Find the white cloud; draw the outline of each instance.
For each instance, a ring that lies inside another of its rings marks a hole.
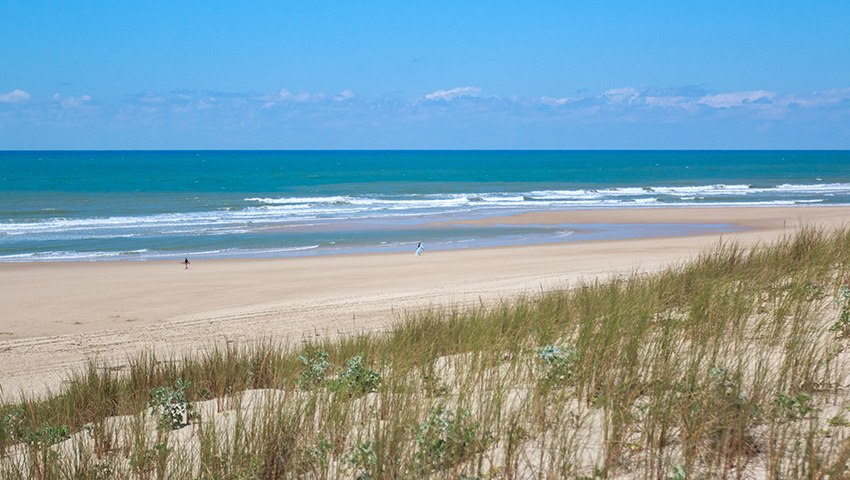
[[[480,131],[496,126],[504,127],[506,132],[529,131],[553,125],[564,131],[592,130],[601,124],[616,128],[640,128],[650,131],[658,125],[701,132],[705,126],[718,131],[731,124],[730,132],[748,131],[780,132],[806,124],[819,128],[836,138],[848,130],[842,125],[850,125],[850,87],[813,92],[777,93],[761,90],[734,92],[710,91],[700,86],[654,88],[640,86],[617,88],[598,92],[580,91],[568,96],[555,90],[550,96],[490,96],[477,87],[467,86],[438,91],[422,96],[396,98],[388,96],[378,98],[362,97],[345,88],[329,94],[282,89],[265,93],[247,92],[217,92],[184,90],[168,92],[146,91],[117,100],[106,100],[85,95],[71,97],[61,94],[38,97],[19,90],[0,94],[0,114],[5,125],[29,126],[33,131],[65,128],[75,123],[108,130],[118,124],[130,127],[203,132],[214,131],[230,132],[242,128],[257,135],[275,128],[327,133],[342,132],[349,137],[356,137],[351,132],[381,132],[394,142],[393,132],[414,126],[439,130],[454,125],[449,131]],[[529,132],[527,146],[534,146],[535,135]],[[823,145],[847,145],[837,141]]]
[[[59,101],[61,106],[66,109],[75,108],[81,106],[87,102],[91,101],[93,99],[88,95],[84,95],[80,97],[74,97],[62,98],[57,92],[53,98]]]
[[[292,94],[289,90],[284,88],[280,90],[277,94],[277,99],[282,100],[286,100],[291,98]]]
[[[822,92],[820,92],[821,95],[833,98],[837,98],[843,100],[850,99],[850,88],[845,88],[841,89],[833,89]]]
[[[201,99],[194,104],[195,108],[199,110],[203,110],[215,108],[216,103],[216,99],[214,97],[210,97],[206,99]]]
[[[607,96],[610,102],[615,103],[622,103],[626,102],[631,104],[633,100],[639,97],[640,93],[636,89],[629,87],[624,88],[612,89],[605,92],[605,96]]]
[[[647,105],[651,107],[668,108],[674,108],[676,107],[683,108],[688,106],[688,102],[685,97],[677,96],[666,97],[660,96],[646,96],[644,98]]]
[[[348,90],[344,90],[334,97],[335,102],[336,101],[342,101],[354,98],[356,96],[355,95],[352,91]]]
[[[850,88],[832,89],[820,92],[814,92],[810,94],[792,95],[775,101],[783,106],[788,106],[795,105],[799,107],[812,108],[826,107],[838,104],[842,102],[850,100]]]
[[[11,92],[3,94],[0,94],[0,102],[7,103],[15,103],[22,102],[30,100],[31,96],[30,94],[26,92],[19,89],[16,89]]]
[[[287,88],[283,88],[275,94],[269,95],[262,95],[253,97],[253,99],[258,100],[264,102],[262,106],[263,109],[273,108],[279,101],[287,101],[293,99],[293,95]]]
[[[150,92],[146,92],[146,93],[138,98],[138,101],[148,103],[162,103],[166,102],[166,98],[161,95],[156,95]]]
[[[476,96],[482,90],[477,87],[458,87],[450,90],[440,90],[425,96],[425,99],[430,100],[440,100],[440,99],[448,101],[457,98],[465,96]]]
[[[276,106],[281,102],[311,103],[320,102],[327,99],[328,95],[324,92],[313,93],[305,92],[294,93],[286,88],[283,88],[273,95],[249,96],[241,96],[244,102],[262,101],[261,109],[265,110]],[[355,97],[354,93],[349,90],[344,90],[337,95],[332,100],[339,101]],[[233,96],[240,96],[238,93]]]
[[[560,106],[565,104],[571,100],[569,97],[560,98],[556,98],[544,96],[545,97],[540,97],[540,101],[546,105],[555,106]]]
[[[740,106],[747,104],[751,104],[760,100],[771,100],[777,95],[773,92],[765,91],[759,91],[737,92],[712,95],[707,95],[701,98],[697,103],[717,108],[728,108]]]
[[[276,96],[271,99],[273,101],[278,101],[282,100],[284,101],[307,102],[324,99],[327,95],[323,92],[315,93],[315,94],[307,92],[301,92],[294,94],[286,88],[280,90]]]

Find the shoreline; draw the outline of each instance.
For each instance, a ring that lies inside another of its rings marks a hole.
[[[497,224],[649,224],[673,223],[732,224],[745,228],[739,232],[627,239],[580,241],[427,251],[419,258],[410,252],[327,255],[301,257],[194,260],[187,271],[176,261],[0,263],[5,288],[0,291],[0,305],[4,312],[0,325],[0,397],[12,399],[20,392],[35,394],[58,389],[72,369],[84,366],[87,359],[97,359],[121,367],[122,362],[142,351],[152,349],[159,355],[181,355],[226,342],[248,342],[266,339],[296,342],[362,331],[374,332],[386,329],[409,313],[424,308],[450,308],[508,300],[517,296],[635,272],[649,273],[687,260],[722,241],[738,242],[744,247],[768,243],[805,225],[833,229],[850,223],[850,207],[807,206],[803,207],[663,208],[535,212],[468,220],[482,226]]]
[[[695,235],[716,232],[730,233],[745,228],[725,221],[731,211],[749,211],[755,209],[833,209],[850,208],[850,204],[843,205],[787,206],[767,205],[749,206],[703,206],[695,207],[673,206],[646,206],[591,208],[560,210],[509,209],[459,213],[427,214],[406,218],[316,220],[311,223],[271,226],[260,229],[266,237],[259,243],[240,243],[241,234],[233,234],[228,241],[214,245],[181,244],[184,239],[166,248],[160,243],[140,243],[125,250],[114,245],[101,245],[102,249],[82,250],[69,249],[20,251],[5,250],[6,254],[0,257],[0,264],[19,263],[141,262],[166,261],[187,257],[204,260],[235,259],[272,259],[334,255],[402,253],[414,250],[418,242],[428,243],[429,250],[447,250],[570,242]],[[703,219],[681,214],[682,210],[704,212],[724,212]]]

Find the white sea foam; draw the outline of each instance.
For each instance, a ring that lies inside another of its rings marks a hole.
[[[217,257],[262,256],[273,256],[277,254],[304,252],[318,249],[321,245],[307,245],[294,247],[258,249],[225,249],[194,251],[183,253],[168,252],[143,249],[120,251],[47,251],[4,255],[0,255],[0,262],[64,261],[122,260],[142,259],[147,260],[165,260],[185,256],[211,258]]]
[[[103,258],[112,255],[156,257],[156,252],[133,248],[150,238],[239,235],[269,232],[284,226],[327,225],[339,220],[409,219],[426,215],[441,216],[485,213],[489,211],[523,211],[527,210],[691,206],[720,206],[724,207],[805,205],[829,203],[842,206],[841,199],[850,199],[850,183],[750,185],[744,184],[619,186],[600,188],[573,188],[542,190],[438,193],[430,194],[388,194],[308,196],[245,197],[242,204],[234,203],[212,209],[187,212],[77,218],[59,216],[34,221],[0,222],[0,249],[15,242],[70,241],[99,242],[120,241],[125,250],[111,254],[101,253],[50,251],[31,254],[14,254],[0,257],[4,260],[78,259]],[[319,248],[317,244],[304,247],[286,247],[273,253]],[[223,255],[219,251],[206,255]]]
[[[256,202],[264,204],[324,204],[345,203],[351,200],[349,196],[330,196],[328,197],[295,197],[273,198],[258,198],[254,197],[245,199],[245,201],[252,202]]]
[[[245,200],[260,205],[222,210],[128,216],[77,218],[57,217],[39,221],[0,224],[0,235],[9,235],[87,232],[94,236],[96,230],[106,230],[103,235],[119,237],[135,235],[135,231],[176,233],[210,231],[248,225],[239,231],[253,230],[252,225],[285,223],[358,217],[405,216],[426,213],[454,213],[492,208],[550,208],[630,206],[660,203],[683,206],[719,204],[726,205],[781,205],[799,203],[822,203],[826,195],[850,195],[850,184],[779,185],[774,187],[755,187],[743,184],[728,185],[625,187],[594,189],[549,190],[514,193],[502,192],[417,195],[394,195],[252,198]]]

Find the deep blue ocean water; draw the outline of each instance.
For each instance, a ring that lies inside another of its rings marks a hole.
[[[691,233],[699,229],[730,230],[730,225],[597,226],[591,230],[575,224],[478,227],[451,225],[433,226],[434,221],[530,211],[606,208],[705,206],[850,205],[850,152],[844,151],[190,151],[46,152],[0,152],[0,261],[87,260],[137,260],[208,257],[272,256],[413,250],[419,241],[431,249]]]

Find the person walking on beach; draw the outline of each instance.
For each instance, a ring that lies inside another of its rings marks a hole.
[[[182,262],[184,265],[186,270],[187,268],[188,270],[188,266],[190,263],[188,259],[189,258],[184,258],[184,261]]]
[[[422,252],[424,246],[425,245],[420,242],[417,247],[416,252],[415,250],[415,255],[420,256]]]

